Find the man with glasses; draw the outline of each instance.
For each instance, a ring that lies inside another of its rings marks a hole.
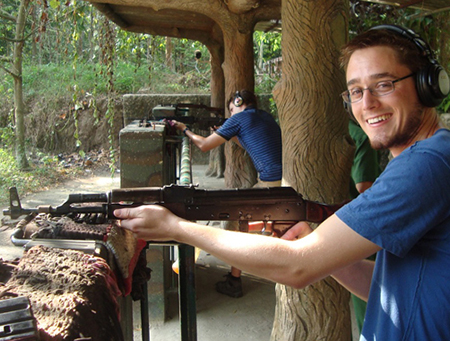
[[[359,101],[363,98],[364,90],[368,90],[374,96],[382,96],[387,95],[395,91],[394,84],[398,82],[413,76],[416,74],[412,73],[408,75],[395,80],[384,80],[377,83],[367,88],[363,89],[359,87],[354,87],[348,90],[344,91],[341,95],[346,103],[354,103]]]
[[[305,222],[296,223],[284,236],[286,240],[247,234],[237,237],[235,232],[214,229],[183,220],[161,207],[155,205],[115,211],[123,219],[122,226],[134,232],[137,237],[149,240],[173,240],[197,246],[240,269],[299,289],[330,275],[355,294],[369,302],[360,340],[450,340],[450,284],[450,131],[442,126],[435,108],[449,93],[449,77],[433,58],[427,45],[411,31],[395,26],[382,26],[361,34],[343,48],[341,61],[346,72],[347,90],[342,95],[350,111],[369,138],[373,149],[388,148],[394,157],[372,186],[312,231]],[[378,252],[375,263],[365,259]]]

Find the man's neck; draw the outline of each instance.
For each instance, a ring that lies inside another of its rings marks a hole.
[[[424,111],[424,118],[419,128],[417,133],[411,141],[403,146],[399,146],[391,148],[390,151],[393,156],[394,157],[398,156],[402,151],[408,148],[418,141],[424,140],[431,137],[435,134],[438,129],[445,128],[443,124],[434,108],[429,108]]]

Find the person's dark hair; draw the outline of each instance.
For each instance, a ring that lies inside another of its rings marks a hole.
[[[228,101],[227,102],[227,108],[229,108],[230,103],[234,102],[237,98],[241,98],[243,103],[241,104],[245,104],[247,106],[252,106],[256,108],[257,108],[257,99],[254,93],[248,90],[243,89],[243,90],[238,91],[230,97]]]
[[[422,68],[429,64],[429,60],[419,49],[413,41],[407,38],[386,29],[378,29],[374,30],[369,30],[359,35],[341,48],[341,54],[340,63],[344,70],[346,70],[351,56],[355,51],[366,48],[377,46],[385,46],[393,48],[396,52],[399,63],[408,67],[412,72],[416,72]]]

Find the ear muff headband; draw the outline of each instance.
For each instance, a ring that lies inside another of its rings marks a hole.
[[[419,98],[422,104],[428,107],[435,107],[442,103],[443,99],[446,98],[450,91],[450,80],[447,73],[434,57],[433,51],[430,47],[418,34],[411,30],[397,25],[379,25],[369,29],[371,30],[384,29],[393,32],[402,36],[413,42],[424,56],[429,60],[428,65],[417,72],[415,76],[416,86]]]
[[[244,100],[241,95],[239,91],[236,91],[234,98],[233,103],[236,107],[239,107],[243,105],[244,104]]]

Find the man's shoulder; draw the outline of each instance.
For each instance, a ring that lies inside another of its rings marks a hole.
[[[405,171],[420,174],[428,174],[429,169],[436,171],[442,172],[442,176],[446,177],[450,176],[450,131],[446,129],[440,129],[431,137],[417,142],[392,160],[388,165],[390,170],[393,169],[402,169],[403,175]],[[434,172],[432,175],[437,176]]]
[[[437,130],[433,137],[437,139],[450,139],[450,130],[446,128],[442,128],[438,130]]]
[[[254,119],[266,121],[270,120],[271,121],[275,122],[275,120],[273,116],[268,112],[262,109],[252,107],[248,109],[247,109],[240,113],[244,115],[242,117],[246,116],[246,119],[250,120]]]
[[[238,115],[242,115],[242,116],[246,115],[250,115],[255,114],[260,111],[261,110],[259,110],[252,106],[248,107],[247,106],[244,110],[237,114]]]
[[[411,149],[424,149],[440,151],[446,153],[450,153],[450,130],[444,128],[438,130],[434,135],[429,138],[419,142]]]
[[[438,130],[437,130],[433,137],[438,138],[444,138],[449,139],[450,137],[450,130],[447,128],[442,128]]]
[[[249,107],[244,110],[230,117],[237,121],[241,122],[250,121],[256,117],[257,117],[259,110],[258,110],[253,107]]]

